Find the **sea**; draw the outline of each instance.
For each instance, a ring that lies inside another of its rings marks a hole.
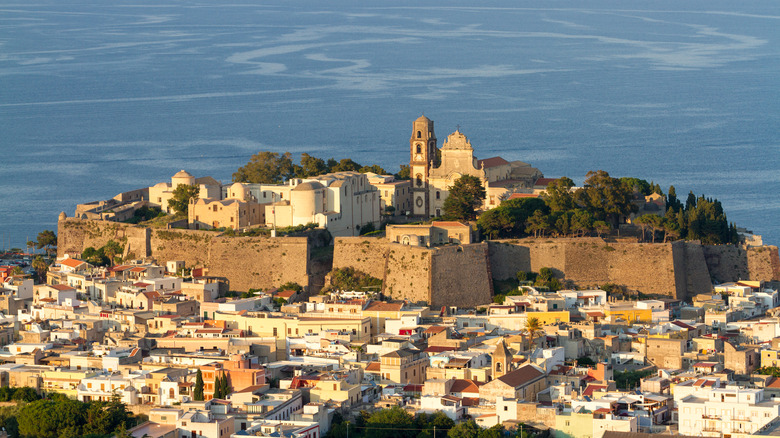
[[[59,212],[72,216],[76,205],[167,180],[180,169],[228,182],[233,172],[261,150],[351,159],[364,164],[378,164],[393,172],[408,161],[412,121],[423,114],[434,120],[439,143],[457,128],[468,136],[479,158],[499,157],[531,163],[549,177],[569,176],[580,184],[589,170],[605,170],[613,176],[635,176],[675,189],[682,199],[690,192],[721,200],[730,221],[764,236],[765,243],[780,244],[780,173],[780,2],[773,0],[730,1],[504,0],[465,1],[163,0],[1,0],[0,5],[0,248],[22,247],[44,229],[55,229]]]

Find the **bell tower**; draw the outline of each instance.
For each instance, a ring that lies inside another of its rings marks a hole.
[[[500,377],[512,371],[512,360],[513,356],[507,347],[503,337],[497,345],[496,349],[491,356],[492,366],[492,378],[495,379]]]
[[[410,139],[410,171],[413,211],[414,216],[430,216],[430,211],[428,196],[428,179],[431,168],[436,157],[436,137],[434,131],[434,122],[423,115],[413,122],[413,126],[412,135]]]

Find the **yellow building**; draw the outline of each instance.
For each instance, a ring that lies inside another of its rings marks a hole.
[[[95,377],[98,371],[74,370],[52,370],[41,373],[41,389],[47,392],[55,392],[63,394],[70,398],[74,399],[77,397],[78,387],[82,379]]]
[[[404,348],[385,354],[380,357],[380,371],[382,384],[423,384],[425,380],[429,361],[427,353],[421,351]]]
[[[652,309],[638,309],[632,306],[609,306],[605,311],[606,316],[611,318],[613,322],[620,318],[628,323],[652,323]]]
[[[761,351],[760,362],[760,367],[780,367],[780,351],[776,350],[767,349]]]
[[[330,379],[318,381],[314,387],[310,391],[310,399],[312,403],[324,403],[330,401],[334,401],[340,403],[342,408],[349,408],[361,401],[361,390],[360,385],[353,385],[348,383],[344,380]]]
[[[331,317],[285,316],[275,316],[265,313],[249,313],[245,314],[216,312],[213,317],[217,321],[225,321],[225,328],[243,330],[252,336],[267,337],[275,337],[277,341],[277,347],[282,350],[286,350],[286,341],[287,337],[303,336],[310,333],[319,333],[323,331],[333,331],[349,333],[351,341],[363,341],[368,342],[370,338],[370,318],[364,317],[347,315],[343,318]]]

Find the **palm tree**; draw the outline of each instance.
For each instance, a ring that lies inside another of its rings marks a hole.
[[[39,283],[45,282],[46,273],[48,269],[48,266],[41,255],[36,256],[31,265],[36,272],[38,279]]]
[[[541,322],[535,317],[531,317],[526,320],[526,329],[529,334],[529,339],[532,349],[534,344],[534,340],[537,334],[543,331]]]

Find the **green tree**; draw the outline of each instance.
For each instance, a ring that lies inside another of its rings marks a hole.
[[[367,173],[371,172],[380,175],[387,175],[388,173],[387,171],[378,165],[374,164],[375,165],[366,166],[362,166],[358,171],[361,173]]]
[[[199,368],[196,373],[196,379],[195,384],[193,390],[193,396],[194,400],[199,401],[204,401],[204,392],[203,394],[204,385],[202,373]]]
[[[51,256],[51,254],[57,246],[57,237],[54,231],[49,230],[45,230],[38,233],[37,240],[35,247],[38,249],[44,249],[47,255]]]
[[[593,226],[594,229],[600,238],[603,235],[608,233],[611,229],[611,227],[607,222],[603,221],[594,221]]]
[[[586,210],[577,209],[571,219],[571,230],[581,235],[579,236],[583,236],[590,231],[593,227],[594,221],[592,216],[590,212]]]
[[[124,248],[120,244],[113,240],[109,240],[102,248],[103,252],[108,259],[111,266],[113,266],[116,256],[123,253]]]
[[[534,347],[534,342],[538,334],[542,332],[543,328],[541,323],[539,319],[535,317],[531,317],[526,320],[526,326],[525,328],[528,333],[531,346],[532,350]]]
[[[476,177],[468,175],[463,175],[455,181],[449,189],[449,193],[444,203],[444,212],[447,217],[456,220],[468,221],[476,218],[476,211],[482,204],[486,196],[485,190],[480,179]]]
[[[395,406],[390,409],[384,409],[376,412],[369,417],[366,421],[365,431],[367,436],[374,438],[412,438],[416,436],[418,431],[414,430],[415,426],[414,418],[408,413],[399,407]]]
[[[189,204],[192,199],[197,199],[199,195],[199,188],[194,185],[180,184],[173,190],[172,198],[168,200],[169,207],[178,215],[187,215]]]
[[[227,398],[230,394],[232,391],[232,386],[230,382],[229,376],[228,374],[223,372],[222,375],[221,386],[221,390],[222,398]]]
[[[300,161],[300,166],[301,172],[296,176],[303,177],[309,177],[321,175],[327,173],[328,169],[326,164],[324,160],[319,158],[313,157],[306,153],[302,153]]]
[[[530,234],[531,232],[536,237],[544,236],[545,232],[551,228],[550,221],[550,217],[542,212],[541,210],[536,210],[527,220],[526,232]]]
[[[293,176],[293,168],[292,155],[288,152],[281,154],[268,151],[261,151],[251,157],[250,161],[244,166],[239,168],[233,175],[233,182],[276,184],[282,183]]]
[[[595,218],[602,220],[606,219],[611,222],[613,226],[617,226],[620,216],[625,216],[635,211],[636,207],[632,202],[632,189],[618,179],[610,177],[607,172],[600,170],[595,172],[591,171],[586,175],[585,186],[575,193],[575,201],[591,211]]]
[[[539,210],[542,214],[550,210],[542,200],[537,198],[521,198],[504,201],[499,206],[481,213],[477,221],[477,225],[481,232],[491,238],[497,238],[520,237],[527,235],[526,228],[526,223],[529,217]]]
[[[450,438],[473,438],[478,437],[482,429],[478,426],[474,420],[468,420],[458,424],[449,430],[447,437]]]
[[[337,164],[329,169],[329,172],[336,172],[355,171],[359,171],[363,166],[349,158],[345,158],[340,160]]]
[[[394,176],[396,180],[409,180],[411,177],[410,171],[410,167],[408,165],[404,165],[402,164],[398,173],[397,172]]]
[[[572,210],[575,206],[572,190],[574,183],[569,177],[561,177],[549,183],[544,193],[542,194],[542,198],[552,212],[566,212]]]
[[[498,424],[486,429],[481,430],[477,438],[502,438],[506,432],[505,427],[504,429],[503,425]]]

